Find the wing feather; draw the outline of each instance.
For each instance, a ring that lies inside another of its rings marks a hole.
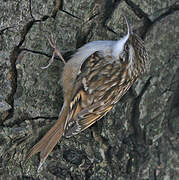
[[[133,82],[129,80],[127,81],[124,79],[128,79],[125,71],[125,67],[121,66],[121,64],[115,59],[110,56],[104,57],[101,53],[96,52],[88,58],[85,61],[81,66],[80,72],[78,75],[74,84],[74,90],[73,90],[69,113],[67,117],[67,124],[65,130],[65,136],[70,137],[84,130],[103,117],[106,113],[110,111],[114,105],[130,87]]]

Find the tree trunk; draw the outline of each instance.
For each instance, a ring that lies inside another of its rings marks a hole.
[[[0,92],[0,179],[44,180],[48,179],[65,180],[126,180],[130,179],[139,180],[179,180],[177,161],[179,155],[177,147],[178,143],[179,121],[179,54],[179,5],[173,0],[146,1],[135,0],[87,0],[65,1],[57,0],[53,3],[49,1],[2,1],[0,7]],[[24,161],[29,150],[47,131],[56,121],[63,103],[63,95],[60,80],[63,63],[57,58],[48,69],[40,69],[47,64],[54,51],[48,42],[51,32],[55,37],[57,41],[57,47],[62,53],[66,60],[80,47],[89,41],[98,40],[115,40],[126,34],[127,29],[123,15],[127,17],[135,30],[144,40],[150,57],[150,67],[147,73],[141,77],[115,107],[112,111],[94,125],[80,134],[68,139],[63,138],[54,149],[39,172],[37,170],[39,159],[38,155],[33,156],[28,162]]]

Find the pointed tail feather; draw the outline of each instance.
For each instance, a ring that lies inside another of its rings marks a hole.
[[[68,112],[68,110],[64,105],[59,116],[59,118],[55,124],[53,126],[39,142],[33,146],[33,147],[30,151],[26,158],[26,160],[27,160],[37,153],[40,152],[40,164],[38,170],[39,170],[42,165],[45,161],[48,156],[53,149],[57,143],[61,138],[64,132],[64,127],[66,119],[67,114]]]

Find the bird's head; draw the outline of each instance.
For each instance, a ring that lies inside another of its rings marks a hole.
[[[117,41],[116,42],[113,48],[112,54],[116,59],[120,59],[123,62],[129,61],[129,58],[132,58],[134,55],[133,40],[134,33],[133,32],[132,28],[129,23],[126,17],[124,16],[127,26],[127,35],[126,35],[119,40]]]

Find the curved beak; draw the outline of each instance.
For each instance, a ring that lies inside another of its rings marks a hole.
[[[130,25],[128,20],[125,15],[123,15],[125,19],[127,26],[128,31],[128,35],[132,35],[133,33],[131,25]]]

